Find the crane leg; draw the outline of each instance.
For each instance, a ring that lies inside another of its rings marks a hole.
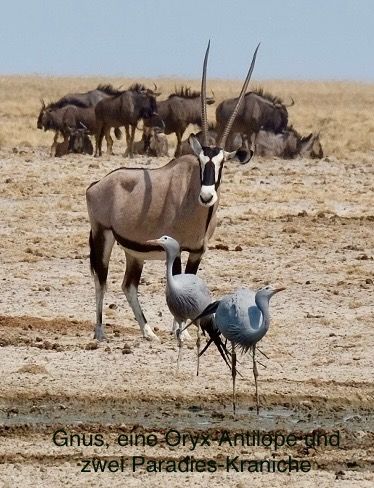
[[[236,364],[237,360],[236,355],[235,346],[232,342],[231,366],[232,376],[233,394],[232,392],[233,410],[235,416],[236,410],[236,387],[235,389],[236,383],[235,385],[236,379]]]
[[[254,345],[252,351],[253,367],[253,371],[255,383],[256,404],[257,416],[259,413],[259,404],[258,385],[257,381],[258,373],[257,366],[255,357],[256,345]]]
[[[179,350],[178,349],[177,368],[177,373],[179,369],[179,365],[182,357],[182,352],[183,338],[181,333],[185,324],[186,323],[182,322],[178,324],[178,329],[176,333],[178,342],[178,346]]]
[[[200,356],[200,347],[201,343],[200,332],[200,321],[197,321],[196,326],[197,324],[197,339],[196,343],[197,351],[197,377],[199,374]]]

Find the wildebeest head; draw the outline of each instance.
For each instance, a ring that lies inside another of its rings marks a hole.
[[[322,146],[320,140],[320,133],[314,134],[312,133],[307,136],[302,138],[300,141],[300,155],[303,156],[317,159],[321,159],[323,156],[323,151]]]
[[[46,110],[46,106],[44,101],[45,100],[41,99],[41,107],[37,121],[37,128],[42,130],[43,128],[43,116]]]
[[[135,92],[137,96],[137,101],[139,110],[140,118],[149,119],[157,116],[157,106],[156,97],[160,94],[157,90],[157,86],[155,84],[155,91],[145,87],[144,85],[137,83],[129,87],[129,91]]]

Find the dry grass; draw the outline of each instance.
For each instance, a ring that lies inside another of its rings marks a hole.
[[[275,81],[259,82],[253,81],[252,86],[262,86],[270,92],[283,98],[287,102],[293,96],[296,105],[289,109],[290,122],[302,133],[320,130],[325,154],[341,159],[371,158],[374,150],[373,138],[374,134],[374,84],[368,84],[337,82],[315,82]],[[97,78],[63,78],[28,76],[2,76],[0,80],[0,147],[39,146],[50,147],[52,137],[50,133],[44,133],[36,129],[36,121],[40,106],[40,97],[52,102],[68,92],[89,90],[101,83],[111,82],[115,86],[128,86],[134,79],[114,78],[109,79]],[[237,95],[241,85],[241,81],[209,80],[209,89],[213,89],[218,103],[225,98]],[[195,89],[199,89],[199,80],[161,79],[155,80],[143,79],[138,81],[151,85],[155,81],[162,91],[161,99],[166,97],[178,85],[186,83]],[[209,118],[213,121],[215,117],[215,105],[209,107]],[[174,145],[174,137],[170,137],[170,143]]]

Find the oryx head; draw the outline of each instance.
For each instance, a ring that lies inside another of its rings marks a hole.
[[[235,157],[239,159],[241,163],[247,163],[253,155],[253,151],[240,149],[231,152],[225,151],[225,145],[229,134],[236,117],[245,94],[252,74],[259,45],[256,49],[239,97],[235,107],[227,124],[216,145],[210,147],[207,143],[208,124],[207,119],[207,111],[206,107],[207,103],[206,90],[206,72],[207,62],[210,45],[209,41],[204,60],[201,88],[201,112],[203,139],[202,145],[194,135],[190,135],[189,142],[194,153],[199,158],[201,188],[199,196],[199,203],[204,206],[209,207],[215,204],[218,198],[217,192],[220,184],[224,162]]]

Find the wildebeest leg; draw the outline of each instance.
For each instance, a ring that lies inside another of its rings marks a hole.
[[[132,158],[133,158],[133,148],[135,133],[136,126],[132,125],[130,127],[130,135],[129,152],[129,157]]]
[[[184,132],[177,131],[176,133],[177,141],[177,145],[175,153],[175,157],[179,157],[180,155],[181,148],[181,144],[183,133]]]
[[[94,275],[96,296],[96,324],[94,338],[100,341],[105,340],[104,326],[102,316],[103,302],[106,285],[110,257],[114,242],[114,237],[111,231],[99,227],[96,229],[91,229],[89,241],[90,247],[90,259],[91,269]]]
[[[52,145],[51,144],[50,155],[51,157],[55,157],[56,153],[56,150],[58,142],[58,131],[56,131],[54,137]]]
[[[158,339],[147,322],[138,300],[138,287],[143,267],[144,261],[136,258],[127,253],[126,254],[126,270],[122,285],[122,289],[134,314],[135,318],[139,324],[144,338],[149,340]]]
[[[96,132],[95,137],[95,143],[96,141],[95,148],[95,157],[102,156],[102,142],[104,135],[104,128],[103,126]]]
[[[113,140],[110,134],[110,128],[109,128],[104,131],[106,132],[104,132],[107,145],[107,154],[109,155],[113,155],[113,149],[112,151],[113,144]]]
[[[197,274],[198,269],[202,258],[203,253],[190,253],[188,259],[185,270],[186,275],[187,274]]]
[[[130,137],[129,126],[127,125],[125,125],[126,143],[127,146],[126,149],[124,156],[127,157],[129,155],[130,147]]]

